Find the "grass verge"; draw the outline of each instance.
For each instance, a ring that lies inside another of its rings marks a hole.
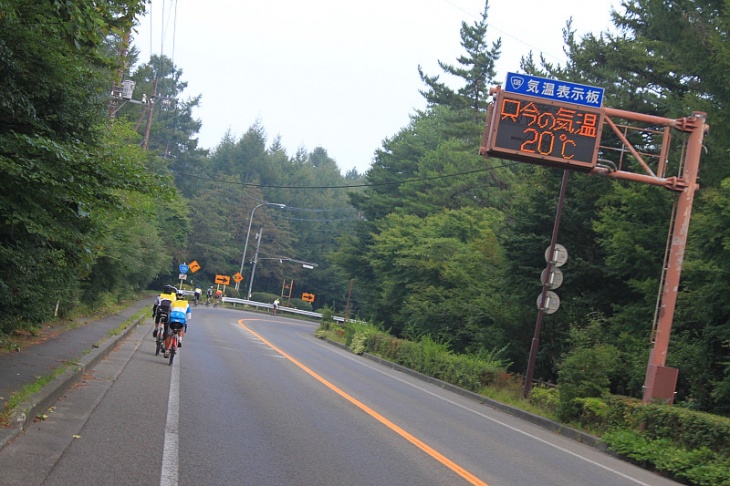
[[[39,392],[49,383],[58,376],[78,365],[76,362],[67,362],[62,364],[49,374],[38,378],[36,381],[23,387],[21,390],[11,393],[2,411],[0,411],[0,425],[5,427],[10,425],[10,418],[16,409],[23,403],[27,401],[29,397]],[[146,308],[140,309],[140,311],[126,319],[121,325],[114,329],[107,331],[110,339],[121,334],[131,326],[145,317],[150,311]],[[75,321],[76,325],[67,325],[63,327],[63,330],[55,332],[53,337],[63,332],[79,327],[82,323]],[[108,315],[112,312],[98,313],[94,317],[83,319],[86,323],[102,315]],[[106,338],[91,346],[94,348],[100,347],[108,338]],[[83,351],[83,355],[87,355],[93,351],[90,349]],[[114,309],[116,312],[122,310],[124,306],[119,306]],[[47,336],[44,338],[47,339],[52,336]]]

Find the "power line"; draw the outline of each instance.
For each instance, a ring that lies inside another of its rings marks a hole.
[[[194,174],[178,172],[182,176],[198,178],[224,184],[239,185],[245,187],[267,188],[274,189],[347,189],[370,187],[374,187],[398,185],[414,182],[424,182],[486,172],[502,168],[506,168],[518,163],[513,162],[497,166],[445,175],[389,182],[377,183],[350,184],[338,186],[303,186],[281,185],[272,185],[222,180]]]

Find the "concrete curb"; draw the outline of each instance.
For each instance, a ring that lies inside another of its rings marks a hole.
[[[603,452],[608,452],[606,446],[599,438],[548,419],[499,402],[454,385],[418,372],[368,353],[363,353],[362,356],[377,363],[434,385],[521,419],[560,435],[585,444]],[[326,338],[326,342],[346,350],[351,351],[349,347]]]
[[[83,375],[111,352],[121,340],[125,338],[149,316],[144,315],[133,322],[118,334],[104,339],[97,343],[74,363],[66,363],[69,367],[62,373],[55,377],[38,392],[30,396],[24,401],[19,404],[9,417],[10,426],[6,428],[0,428],[0,449],[2,449],[25,430],[27,426],[33,422],[37,416],[49,408],[73,386],[82,379]]]

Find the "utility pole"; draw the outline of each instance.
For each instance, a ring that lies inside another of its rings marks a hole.
[[[547,280],[543,283],[534,334],[528,359],[528,365],[523,386],[523,397],[528,399],[532,388],[532,384],[540,341],[540,336],[544,313],[545,302],[548,289],[548,283]],[[569,175],[569,170],[564,170],[563,175],[554,224],[550,245],[548,251],[550,258],[547,262],[547,268],[546,273],[549,275],[552,269],[553,263],[553,257],[557,241],[562,214]]]
[[[349,283],[348,294],[346,302],[346,306],[344,316],[344,322],[348,322],[350,309],[350,302],[353,284],[353,279],[350,279]]]
[[[152,94],[148,100],[148,111],[147,122],[146,126],[145,133],[142,145],[143,150],[147,150],[148,143],[150,135],[155,101],[157,97],[158,78],[156,75],[155,77]]]
[[[259,232],[257,236],[257,244],[255,250],[254,258],[253,263],[251,275],[249,282],[249,286],[248,290],[247,299],[250,300],[252,292],[252,286],[254,278],[259,251],[260,246],[262,238],[263,231],[263,227],[261,225]]]
[[[113,121],[116,113],[119,108],[119,102],[122,97],[122,82],[126,65],[126,60],[128,53],[130,34],[128,30],[125,32],[121,42],[120,51],[120,59],[115,78],[113,83],[108,110],[109,118]]]

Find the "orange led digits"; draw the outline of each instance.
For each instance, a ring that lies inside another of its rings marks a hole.
[[[584,113],[583,116],[583,122],[578,133],[589,137],[597,137],[597,121],[598,117],[597,114],[591,113]]]
[[[531,97],[513,93],[500,92],[496,104],[500,108],[493,118],[490,139],[490,152],[494,154],[540,164],[556,166],[568,164],[573,168],[589,170],[594,167],[602,120],[600,109],[579,106],[552,100],[538,101]]]
[[[503,119],[508,118],[512,119],[513,122],[517,123],[517,120],[520,114],[521,103],[516,100],[505,100],[502,106],[501,115]]]

